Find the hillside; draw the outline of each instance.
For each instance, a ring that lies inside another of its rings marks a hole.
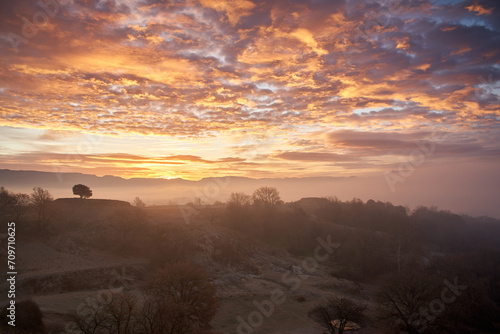
[[[109,296],[127,295],[140,297],[158,270],[179,261],[193,263],[202,268],[216,288],[217,310],[212,322],[213,333],[320,334],[325,331],[314,310],[332,298],[346,298],[366,309],[351,333],[382,333],[386,325],[377,318],[380,294],[387,280],[402,275],[422,276],[438,290],[429,292],[429,301],[439,295],[443,280],[457,278],[469,288],[461,303],[448,305],[444,318],[431,322],[434,327],[449,328],[459,316],[461,328],[487,334],[496,328],[495,322],[485,313],[480,324],[462,313],[465,300],[479,298],[479,304],[470,305],[476,312],[497,311],[500,297],[496,279],[500,262],[500,222],[493,219],[476,219],[423,207],[409,214],[405,208],[387,203],[355,200],[348,202],[331,199],[309,197],[293,203],[283,203],[270,207],[232,202],[215,205],[175,205],[135,207],[124,201],[63,198],[50,202],[50,222],[42,231],[33,220],[33,212],[17,223],[17,281],[18,301],[29,297],[41,308],[46,329],[57,333],[71,325],[78,310]],[[480,275],[482,282],[478,282],[471,271]],[[5,303],[7,298],[3,294],[0,303]],[[472,316],[472,308],[465,311]],[[4,282],[1,289],[8,289]]]
[[[56,199],[52,205],[60,221],[57,226],[53,226],[58,232],[39,239],[33,236],[19,241],[18,288],[21,297],[30,297],[40,305],[47,327],[60,328],[67,324],[70,314],[89,298],[94,299],[102,289],[116,288],[134,291],[144,284],[151,273],[150,259],[110,247],[108,238],[112,238],[112,221],[106,218],[116,210],[131,206],[127,202],[104,200]],[[306,273],[301,266],[303,258],[292,255],[282,249],[252,240],[243,234],[224,227],[211,225],[201,221],[195,221],[185,230],[191,240],[196,240],[196,249],[190,257],[194,261],[202,265],[209,274],[212,282],[217,286],[217,297],[220,302],[220,308],[213,324],[218,333],[234,333],[237,329],[239,316],[248,321],[248,315],[257,309],[254,303],[269,299],[271,291],[278,289],[285,293],[286,301],[261,325],[256,333],[309,333],[313,330],[321,334],[320,326],[307,317],[305,310],[311,309],[319,302],[334,294],[351,295],[355,298],[364,298],[363,287],[351,281],[332,277],[328,266],[322,264],[314,273]],[[148,208],[152,220],[169,217],[166,227],[177,227],[183,219],[178,207]],[[228,244],[238,248],[237,253],[218,257],[218,248]],[[296,290],[290,289],[290,282],[301,282]],[[283,273],[290,273],[288,285],[283,280]]]

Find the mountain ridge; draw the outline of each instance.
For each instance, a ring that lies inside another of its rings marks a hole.
[[[226,201],[233,192],[251,194],[258,188],[264,186],[277,188],[280,193],[281,199],[287,202],[298,200],[305,197],[335,197],[344,201],[356,198],[366,201],[371,199],[416,208],[420,206],[436,206],[440,209],[475,216],[487,215],[493,217],[500,218],[500,209],[496,200],[500,194],[498,188],[490,186],[500,181],[485,178],[481,175],[464,177],[460,174],[454,175],[446,179],[446,187],[436,187],[436,180],[425,173],[425,169],[420,170],[398,183],[396,189],[390,188],[384,174],[363,177],[355,176],[319,176],[284,178],[253,178],[240,176],[209,177],[198,180],[147,178],[126,178],[110,175],[101,176],[81,173],[60,173],[45,171],[0,169],[0,185],[13,192],[31,193],[33,187],[41,187],[50,191],[54,197],[73,197],[72,188],[75,184],[85,184],[93,190],[93,198],[114,198],[120,200],[131,201],[138,196],[148,204],[167,204],[171,203],[182,204],[192,202],[196,197],[201,199],[203,203],[213,203],[217,201]],[[466,196],[463,190],[469,188],[472,181],[478,184],[487,184],[491,187],[477,196]]]
[[[237,176],[229,176],[229,175],[217,177],[207,177],[197,180],[192,180],[180,178],[164,179],[166,178],[139,178],[135,177],[131,178],[125,178],[120,176],[108,175],[99,176],[94,174],[90,174],[74,172],[66,172],[62,173],[58,172],[53,172],[30,170],[22,170],[0,169],[0,181],[3,181],[4,173],[34,173],[42,175],[52,175],[79,176],[100,178],[103,179],[108,178],[119,179],[125,181],[147,180],[170,181],[180,181],[193,182],[208,181],[214,179],[229,178],[234,179],[259,181],[274,180],[319,180],[323,179],[334,180],[349,179],[358,178],[355,176],[344,177],[324,176],[302,177],[268,178],[256,178]]]

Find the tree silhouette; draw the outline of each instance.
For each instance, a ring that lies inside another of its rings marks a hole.
[[[74,186],[73,185],[72,191],[73,189],[73,194],[81,196],[79,197],[81,198],[88,198],[92,196],[92,191],[89,187],[82,184],[78,184]]]
[[[171,265],[167,265],[164,269],[158,271],[150,285],[143,310],[142,319],[147,321],[144,328],[153,326],[154,330],[150,333],[160,333],[183,334],[205,332],[211,328],[210,323],[216,312],[217,304],[215,286],[209,282],[207,275],[201,267],[190,263],[179,263]]]
[[[17,194],[13,194],[14,201],[9,205],[13,215],[13,216],[16,221],[20,221],[23,215],[28,209],[31,202],[30,196],[26,194],[19,193]]]
[[[47,224],[48,220],[48,212],[49,204],[53,201],[53,197],[47,190],[40,187],[34,187],[33,192],[30,197],[31,202],[37,210],[38,216],[38,227],[40,227]]]
[[[237,207],[250,206],[252,197],[243,193],[238,193],[232,192],[234,193],[231,193],[229,198],[227,202],[227,206],[230,207]]]
[[[366,308],[367,307],[347,298],[330,298],[326,305],[321,305],[317,307],[310,312],[310,316],[328,329],[330,333],[335,333],[342,334],[347,326],[349,322],[359,322],[363,317],[363,313]]]
[[[415,271],[413,272],[403,272],[400,274],[394,273],[389,275],[381,285],[377,296],[378,306],[378,317],[381,322],[394,329],[403,330],[411,334],[417,334],[426,329],[429,324],[429,320],[425,318],[425,311],[429,309],[429,305],[435,296],[440,296],[439,286],[433,276]]]
[[[157,273],[142,296],[137,297],[131,293],[117,293],[97,304],[87,303],[79,312],[72,315],[75,322],[73,329],[84,334],[157,334],[161,333],[176,334],[207,333],[210,329],[210,323],[216,312],[217,304],[215,286],[209,282],[208,277],[201,267],[188,263],[179,263],[166,266]]]
[[[269,208],[270,207],[274,207],[282,202],[278,190],[274,187],[268,187],[264,186],[257,189],[253,194],[253,198],[254,204],[265,207]]]
[[[146,207],[146,204],[140,199],[141,198],[137,196],[134,200],[132,205],[137,208],[141,208],[142,209]]]
[[[137,299],[133,294],[127,294],[123,293],[113,294],[108,299],[104,300],[98,305],[90,303],[84,303],[79,313],[72,315],[75,328],[73,328],[75,333],[91,334],[102,333],[130,334],[137,333],[137,315],[139,307]]]
[[[4,208],[9,206],[14,200],[14,199],[11,193],[6,189],[2,186],[1,188],[0,186],[0,210],[3,210]]]

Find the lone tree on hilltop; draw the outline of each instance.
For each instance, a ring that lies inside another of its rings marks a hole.
[[[88,198],[92,196],[92,191],[89,187],[82,184],[78,184],[74,186],[73,186],[72,190],[74,195],[79,195],[81,199],[82,198]]]

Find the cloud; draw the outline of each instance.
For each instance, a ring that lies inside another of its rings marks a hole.
[[[484,134],[498,131],[500,69],[498,65],[500,38],[500,10],[496,1],[429,2],[425,1],[224,1],[198,0],[178,2],[152,1],[62,1],[56,14],[49,15],[33,0],[3,2],[0,14],[0,125],[47,130],[41,139],[56,141],[63,131],[84,133],[207,142],[220,138],[207,159],[202,153],[187,152],[184,159],[166,148],[152,164],[182,163],[219,166],[224,163],[264,163],[263,169],[297,170],[293,161],[338,161],[346,152],[371,157],[383,154],[404,154],[425,137],[404,136],[408,133],[447,131],[452,134],[466,133],[472,144],[464,144],[458,135],[451,135],[445,143],[449,156],[462,154],[469,157],[479,152],[494,154],[499,143],[486,144]],[[27,19],[35,26],[31,35],[23,34]],[[32,19],[46,15],[46,23],[35,24]],[[331,133],[324,139],[311,138],[316,133]],[[104,163],[105,157],[88,157],[95,163]],[[140,163],[143,152],[132,152]],[[268,138],[260,145],[264,133]]]
[[[309,152],[285,152],[275,155],[275,157],[281,159],[294,161],[315,162],[336,161],[340,161],[353,160],[353,157],[345,156],[338,154],[331,153]]]
[[[482,6],[476,2],[474,4],[467,7],[464,7],[471,12],[476,12],[477,14],[475,15],[489,15],[493,12],[493,8],[486,9]]]
[[[231,157],[226,157],[215,160],[204,159],[198,156],[190,155],[148,156],[124,153],[98,154],[84,154],[72,153],[68,154],[60,153],[32,152],[28,153],[21,153],[14,155],[0,155],[0,163],[6,167],[10,167],[16,164],[18,169],[32,169],[56,172],[65,172],[84,171],[101,175],[104,170],[109,174],[115,175],[120,174],[127,177],[146,175],[153,176],[168,174],[177,168],[181,168],[185,170],[186,166],[194,166],[201,170],[211,170],[206,166],[217,165],[219,169],[236,164],[244,164],[246,159]]]
[[[257,6],[252,2],[247,0],[234,1],[222,0],[200,0],[200,3],[205,7],[224,12],[227,16],[230,23],[233,25],[237,24],[241,18],[241,17],[250,15],[252,9]]]
[[[43,134],[38,137],[39,140],[46,141],[59,141],[69,137],[77,137],[81,136],[80,134],[73,132],[68,131],[52,130],[46,130]]]
[[[338,131],[332,132],[327,135],[329,145],[354,149],[372,149],[384,151],[395,150],[400,151],[415,149],[415,142],[430,136],[431,134],[427,132],[407,133],[369,132],[363,132],[351,130],[342,130]]]
[[[475,140],[467,137],[468,135],[464,133],[460,137],[454,134],[445,132],[428,132],[422,131],[406,133],[398,132],[391,133],[383,132],[365,132],[346,130],[332,132],[327,134],[327,141],[330,147],[335,148],[344,148],[355,154],[366,157],[374,157],[388,155],[397,155],[408,156],[416,152],[423,152],[427,155],[432,155],[434,159],[442,158],[459,157],[464,160],[471,159],[475,159],[479,157],[487,158],[496,156],[500,152],[496,149],[489,148],[485,140]]]

